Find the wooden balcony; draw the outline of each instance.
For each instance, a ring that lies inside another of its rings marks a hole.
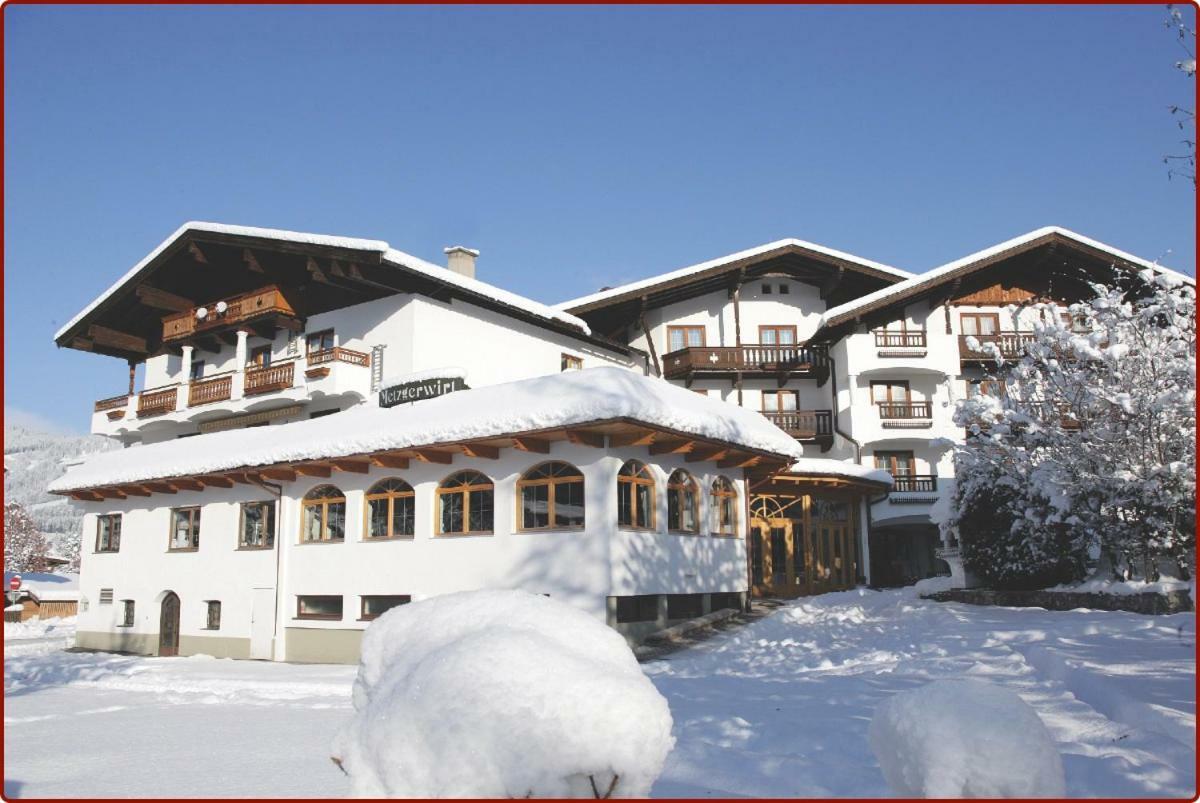
[[[899,331],[875,330],[875,347],[881,351],[893,351],[900,350],[907,351],[927,349],[927,338],[925,330],[915,331]]]
[[[94,412],[100,412],[125,408],[128,404],[129,398],[128,394],[122,395],[96,401],[94,404]]]
[[[662,361],[664,377],[668,379],[684,379],[689,388],[695,378],[727,376],[769,377],[776,378],[781,386],[789,379],[813,377],[822,385],[828,378],[829,370],[827,346],[821,345],[779,345],[745,344],[739,347],[689,347],[665,354]]]
[[[881,402],[876,405],[878,410],[882,426],[886,428],[924,428],[932,426],[932,406],[930,401],[917,401],[913,402]]]
[[[189,407],[227,400],[231,399],[232,383],[233,376],[231,372],[224,375],[198,380],[194,380],[189,383],[188,403]]]
[[[796,410],[792,411],[766,411],[762,413],[767,419],[799,441],[807,442],[822,443],[824,447],[821,451],[827,451],[832,445],[833,437],[832,414],[831,410],[819,410],[805,411]]]
[[[167,388],[144,391],[138,396],[137,416],[141,418],[154,416],[172,412],[176,409],[178,397],[178,386],[172,386]]]
[[[1016,359],[1023,355],[1026,346],[1037,337],[1031,332],[1002,331],[991,335],[959,335],[960,361],[965,362],[994,362],[995,357],[988,345],[993,343],[998,347],[1000,356],[1005,359]],[[980,349],[972,349],[967,341],[972,338],[979,344]]]
[[[365,353],[339,347],[312,352],[307,355],[307,363],[309,367],[332,362],[343,362],[355,365],[368,366],[370,362],[370,355]]]
[[[183,341],[198,336],[252,323],[280,324],[297,321],[296,313],[278,288],[272,285],[251,292],[202,305],[185,312],[176,313],[163,318],[163,343]],[[205,309],[205,314],[202,318],[197,316],[200,309]],[[220,303],[225,305],[224,311],[218,311]]]
[[[937,475],[930,475],[905,474],[893,476],[893,486],[890,494],[914,494],[933,495],[937,494]]]
[[[292,387],[294,383],[295,363],[294,359],[262,367],[250,367],[245,370],[243,394],[247,396],[263,394],[287,389]]]

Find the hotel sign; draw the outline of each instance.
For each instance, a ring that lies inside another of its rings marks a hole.
[[[407,403],[428,399],[456,391],[469,389],[462,377],[435,377],[400,384],[380,389],[379,394],[379,406],[385,408]]]

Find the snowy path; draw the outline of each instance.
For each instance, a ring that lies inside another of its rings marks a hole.
[[[966,675],[1012,687],[1037,709],[1062,750],[1071,796],[1189,796],[1195,781],[1195,621],[1192,615],[1149,617],[1118,613],[993,609],[922,602],[907,592],[852,592],[800,601],[760,621],[643,667],[671,703],[678,743],[654,792],[656,796],[887,796],[888,790],[866,743],[866,728],[876,703],[891,693],[941,677]],[[331,734],[348,716],[353,667],[281,665],[202,658],[164,659],[61,653],[62,636],[28,634],[27,639],[5,641],[5,796],[344,796],[349,785],[327,758]]]

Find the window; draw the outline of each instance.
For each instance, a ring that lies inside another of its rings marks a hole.
[[[410,595],[373,595],[361,597],[361,603],[360,620],[371,620],[376,618],[392,608],[408,603],[412,600]]]
[[[297,613],[296,618],[302,619],[341,620],[343,610],[343,598],[339,596],[297,596]]]
[[[190,371],[189,376],[192,381],[200,380],[203,377],[205,368],[205,362],[202,360],[193,360],[190,365]]]
[[[122,618],[120,626],[125,627],[133,627],[135,620],[135,604],[133,600],[122,600]]]
[[[773,289],[771,284],[764,282],[761,286],[761,291],[763,295],[768,295],[772,294]]]
[[[206,629],[211,630],[219,630],[221,618],[221,601],[210,600],[206,602]]]
[[[706,345],[706,335],[704,326],[668,326],[668,352],[672,352],[689,347],[701,347]]]
[[[669,476],[667,490],[667,531],[690,533],[699,532],[699,496],[696,482],[686,470],[678,469]]]
[[[658,595],[638,595],[616,598],[616,619],[618,623],[652,622],[658,619]]]
[[[307,335],[306,340],[306,354],[310,355],[314,353],[333,349],[335,345],[334,330],[329,329],[313,333]]]
[[[877,405],[884,404],[906,404],[909,400],[909,383],[905,380],[882,380],[871,382],[871,395],[872,403]]]
[[[249,361],[249,365],[260,368],[265,368],[271,365],[272,346],[267,345],[253,348],[250,352]]]
[[[635,460],[629,460],[621,468],[618,475],[618,525],[625,527],[653,529],[655,521],[655,483],[649,468],[644,464]]]
[[[241,504],[241,526],[238,546],[242,549],[265,549],[274,547],[275,519],[275,504],[272,500],[268,502],[250,502]]]
[[[731,481],[725,477],[721,476],[714,480],[711,491],[711,505],[713,513],[713,534],[723,536],[737,536],[737,494]]]
[[[759,344],[764,345],[795,345],[797,342],[797,328],[794,326],[759,326]]]
[[[876,468],[887,470],[894,478],[909,476],[914,473],[915,464],[914,453],[910,451],[876,451],[874,456]]]
[[[309,418],[313,419],[322,417],[340,412],[340,408],[333,408],[325,410],[317,411],[309,413]]]
[[[574,370],[581,370],[583,367],[583,359],[580,357],[564,353],[561,356],[561,371]]]
[[[972,398],[979,396],[986,396],[994,398],[1003,398],[1006,394],[1006,384],[1004,380],[988,379],[981,380],[967,380],[966,385],[967,397]]]
[[[962,335],[996,335],[999,330],[999,316],[995,313],[960,313],[960,326]]]
[[[342,491],[331,485],[322,485],[310,491],[305,497],[302,503],[302,529],[301,542],[344,541],[345,525],[346,501]]]
[[[405,481],[395,478],[389,478],[380,481],[371,487],[366,494],[365,539],[410,538],[414,536],[415,506],[415,494],[411,486]]]
[[[101,588],[99,592],[99,604],[104,605],[109,605],[113,603],[114,597],[114,591],[110,588]]]
[[[97,528],[95,552],[118,552],[120,544],[121,522],[121,514],[106,514],[97,516]]]
[[[493,529],[494,507],[494,487],[492,481],[477,471],[463,471],[452,475],[442,482],[437,492],[439,509],[438,534],[492,533]]]
[[[525,530],[560,528],[576,528],[584,526],[584,479],[578,468],[565,462],[547,462],[534,467],[524,474],[516,485],[520,508],[520,529]]]
[[[741,596],[738,592],[719,592],[710,595],[710,610],[715,611],[726,609],[741,610],[743,607]]]
[[[763,390],[762,395],[762,412],[793,412],[798,410],[798,391],[790,390]]]
[[[667,616],[668,620],[681,619],[692,619],[703,615],[703,594],[672,594],[667,596]]]
[[[200,529],[200,507],[188,507],[172,509],[171,514],[172,523],[169,547],[169,551],[190,551],[198,549]]]
[[[778,286],[778,290],[779,294],[790,294],[790,285],[787,283],[780,283]]]

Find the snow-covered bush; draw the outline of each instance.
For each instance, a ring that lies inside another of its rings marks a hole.
[[[354,718],[335,738],[334,757],[350,778],[355,795],[378,797],[646,797],[674,743],[669,705],[643,673],[623,638],[597,619],[565,603],[520,591],[471,591],[436,597],[391,609],[368,627],[363,638],[361,662],[353,690]]]
[[[956,453],[956,496],[954,510],[941,524],[947,537],[959,537],[965,556],[973,551],[977,565],[968,569],[983,576],[1019,576],[1023,585],[1050,572],[1053,582],[1066,582],[1089,554],[1103,554],[1123,575],[1157,579],[1157,558],[1168,557],[1189,573],[1194,542],[1196,434],[1195,407],[1195,292],[1176,278],[1147,271],[1117,287],[1096,286],[1093,299],[1065,307],[1050,303],[1032,305],[1041,319],[1019,359],[1005,360],[994,343],[968,343],[995,356],[994,383],[1001,393],[961,401],[955,419],[971,435]],[[1062,566],[1052,560],[1054,550],[1062,550]],[[979,523],[988,517],[996,520],[990,528]],[[1013,330],[1019,309],[1013,307]]]
[[[869,744],[892,791],[899,797],[978,798],[1009,798],[1064,797],[1065,779],[1059,751],[1036,712],[1014,692],[983,681],[971,679],[945,679],[893,695],[878,705],[868,729]]]
[[[33,520],[23,506],[13,501],[5,505],[4,514],[4,569],[5,573],[45,572],[47,568],[46,558],[49,550],[46,540]]]

